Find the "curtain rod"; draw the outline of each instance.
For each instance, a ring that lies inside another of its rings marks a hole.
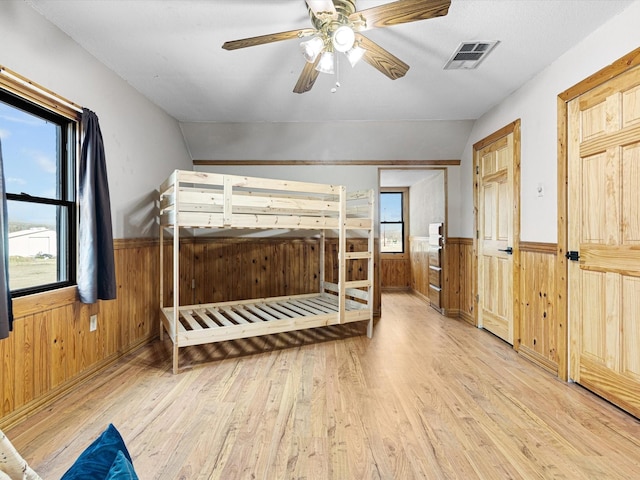
[[[17,83],[23,87],[49,99],[50,100],[78,113],[82,113],[83,109],[82,107],[39,85],[12,71],[1,65],[0,66],[0,75],[4,75],[14,82]]]

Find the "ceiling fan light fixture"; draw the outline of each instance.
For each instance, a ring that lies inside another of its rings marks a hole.
[[[333,74],[335,73],[334,60],[334,53],[330,51],[325,51],[322,55],[316,67],[316,70],[322,73]]]
[[[362,58],[366,50],[358,45],[354,45],[352,48],[344,53],[353,68]]]
[[[301,43],[300,46],[301,51],[306,61],[310,63],[314,63],[317,57],[322,51],[324,48],[324,42],[322,38],[317,36]]]
[[[346,52],[352,48],[354,44],[355,40],[355,34],[352,28],[346,25],[343,25],[336,29],[332,36],[332,42],[335,50],[342,53]]]

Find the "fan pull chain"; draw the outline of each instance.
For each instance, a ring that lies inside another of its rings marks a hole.
[[[340,87],[339,76],[339,60],[337,54],[335,57],[335,65],[336,77],[336,81],[335,86],[331,89],[331,93],[336,93],[338,88]]]

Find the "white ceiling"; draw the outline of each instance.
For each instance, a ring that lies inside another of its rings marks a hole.
[[[465,120],[478,118],[608,19],[621,11],[634,0],[452,0],[448,16],[369,31],[367,36],[411,66],[405,77],[392,81],[364,62],[352,69],[345,61],[340,64],[340,87],[337,93],[329,93],[336,79],[321,73],[312,91],[300,95],[291,92],[304,65],[296,39],[231,51],[220,48],[224,41],[296,29],[311,26],[304,0],[90,0],[26,0],[29,4],[144,95],[181,122],[304,122]],[[444,71],[442,67],[462,41],[495,41],[501,42],[477,70]],[[388,1],[357,0],[358,10],[371,7]]]

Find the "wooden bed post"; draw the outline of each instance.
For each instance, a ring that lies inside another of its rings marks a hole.
[[[368,231],[368,249],[369,255],[367,270],[367,277],[370,283],[368,290],[369,292],[368,304],[370,317],[367,328],[367,337],[372,339],[373,331],[373,317],[375,293],[374,264],[375,254],[374,250],[375,244],[375,200],[374,191],[370,190],[368,199],[370,220],[371,222],[370,228]]]
[[[320,278],[319,276],[320,282],[320,292],[325,294],[325,284],[326,279],[325,260],[326,251],[325,253],[326,245],[326,234],[323,228],[320,233],[320,245],[319,258]]]
[[[339,323],[344,323],[345,315],[345,302],[346,298],[345,294],[346,290],[346,186],[340,186],[339,215],[339,228],[338,251],[338,262],[339,266],[338,285],[338,309]]]
[[[175,217],[173,225],[173,301],[173,333],[176,337],[173,343],[173,373],[177,375],[178,371],[179,343],[177,339],[178,333],[179,307],[179,245],[180,214],[179,209],[175,208]],[[180,185],[180,174],[176,172],[174,187],[174,197],[175,205],[179,205]]]
[[[164,304],[163,292],[164,288],[164,277],[163,270],[164,260],[163,249],[164,235],[162,223],[162,218],[160,214],[159,229],[160,229],[159,236],[159,258],[160,264],[159,268],[160,274],[159,284],[160,306],[160,314],[159,318],[160,328],[159,336],[161,341],[163,341],[164,329],[162,319]],[[162,192],[159,199],[160,204],[159,208],[161,209],[162,199]]]

